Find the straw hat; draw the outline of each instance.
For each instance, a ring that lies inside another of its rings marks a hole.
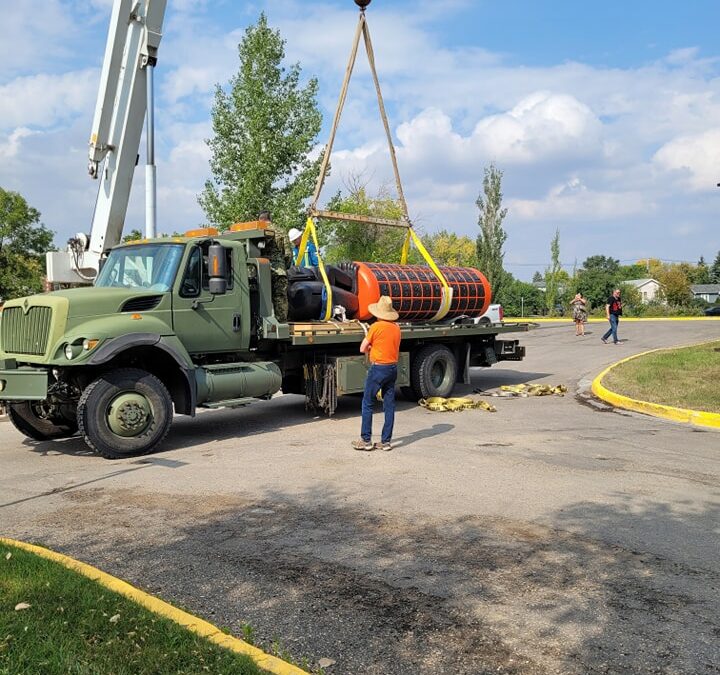
[[[288,237],[291,242],[293,242],[304,234],[303,233],[302,231],[296,228],[291,228],[288,233]]]
[[[396,321],[399,317],[398,312],[394,310],[391,297],[383,295],[379,299],[377,303],[372,303],[368,305],[368,311],[377,318],[390,321]]]

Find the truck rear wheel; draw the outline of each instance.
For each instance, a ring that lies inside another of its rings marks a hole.
[[[69,437],[76,433],[78,429],[76,422],[63,416],[55,417],[47,413],[43,407],[43,402],[26,401],[9,405],[8,410],[9,417],[14,426],[24,435],[38,441],[45,441]]]
[[[432,397],[446,397],[450,395],[455,385],[457,374],[457,361],[453,352],[444,345],[428,344],[421,348],[414,356],[412,360],[410,377],[411,387],[418,399]]]
[[[149,452],[163,440],[167,434],[172,420],[173,406],[169,392],[157,377],[141,369],[127,368],[106,373],[91,383],[83,392],[78,407],[78,424],[87,444],[100,455],[112,459],[141,455]]]

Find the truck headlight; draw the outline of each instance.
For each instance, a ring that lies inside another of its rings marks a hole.
[[[69,360],[73,359],[79,351],[76,346],[70,344],[66,344],[64,350],[65,357]]]

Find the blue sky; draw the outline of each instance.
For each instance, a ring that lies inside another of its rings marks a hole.
[[[551,235],[559,228],[563,263],[569,265],[598,253],[629,261],[648,256],[669,260],[714,258],[720,245],[720,87],[720,5],[715,2],[502,2],[373,0],[368,16],[411,215],[422,231],[444,228],[475,236],[476,202],[484,167],[494,161],[504,172],[508,269],[522,279],[548,264]],[[44,222],[57,232],[57,243],[89,226],[97,186],[85,175],[86,152],[111,4],[110,0],[26,0],[6,6],[0,32],[0,186],[19,191],[42,213]],[[209,112],[215,83],[226,83],[237,68],[236,44],[262,10],[285,37],[288,61],[299,61],[306,76],[317,76],[326,128],[318,142],[325,142],[357,15],[352,1],[274,0],[240,3],[229,0],[169,0],[157,72],[157,139],[160,230],[183,230],[204,221],[195,199],[209,175],[206,139],[211,133]],[[361,54],[333,157],[333,177],[326,190],[327,197],[351,175],[362,175],[373,189],[391,183],[391,173],[370,80]],[[143,226],[143,172],[138,170],[125,230]]]

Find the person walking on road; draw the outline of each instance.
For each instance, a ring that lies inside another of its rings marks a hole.
[[[607,343],[610,336],[612,335],[614,344],[619,344],[619,341],[617,333],[619,320],[622,313],[622,305],[620,289],[615,289],[609,298],[606,304],[606,314],[607,318],[610,323],[610,327],[607,332],[603,335],[601,339],[603,343]]]
[[[584,324],[587,320],[588,313],[587,302],[580,292],[578,292],[570,304],[573,312],[573,318],[576,328],[576,336],[584,336]]]
[[[303,258],[298,265],[302,267],[317,267],[319,264],[317,251],[314,242],[308,240]],[[296,228],[291,228],[288,233],[288,237],[292,246],[293,266],[296,264],[300,244],[303,236],[303,232]]]
[[[369,354],[371,364],[366,377],[362,406],[361,439],[352,442],[352,448],[362,451],[371,451],[377,448],[390,452],[394,424],[395,402],[395,386],[397,378],[397,367],[401,337],[401,330],[396,322],[399,316],[393,307],[392,300],[389,296],[381,296],[377,302],[369,305],[368,310],[377,320],[370,328],[360,347],[360,353]],[[373,408],[378,392],[382,393],[384,421],[380,444],[372,444],[372,420]]]

